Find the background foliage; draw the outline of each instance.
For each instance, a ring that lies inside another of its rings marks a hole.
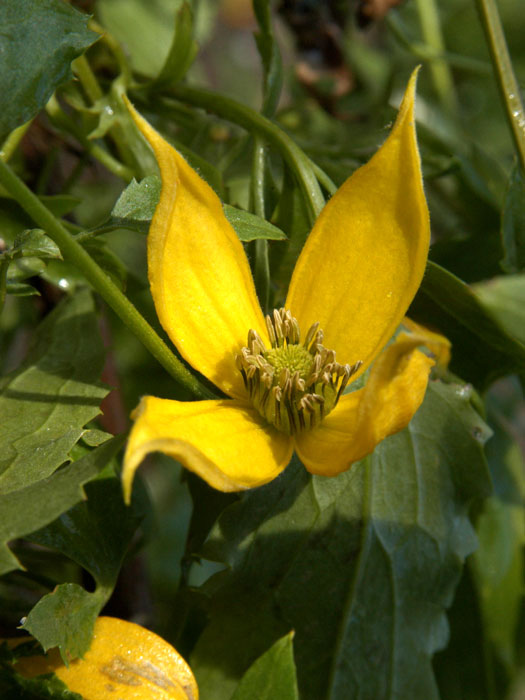
[[[204,700],[257,698],[446,700],[520,698],[524,675],[523,616],[525,289],[525,182],[518,138],[512,139],[481,21],[474,0],[406,0],[400,3],[317,1],[213,0],[3,0],[0,6],[0,156],[39,198],[35,204],[0,171],[0,632],[5,637],[27,629],[46,650],[57,645],[64,658],[76,658],[88,647],[95,617],[102,611],[142,623],[160,633],[191,661]],[[123,93],[173,142],[223,199],[226,214],[247,248],[262,305],[271,308],[281,303],[294,262],[311,225],[305,182],[316,176],[327,196],[383,142],[408,76],[419,62],[418,129],[433,236],[428,270],[409,315],[446,335],[452,342],[452,364],[433,378],[423,405],[406,430],[384,441],[373,454],[336,479],[310,476],[296,459],[274,483],[241,495],[219,494],[161,454],[150,457],[139,473],[131,507],[123,505],[118,473],[131,411],[143,394],[188,400],[193,388],[166,377],[167,356],[142,342],[149,332],[125,306],[110,302],[122,291],[162,339],[145,275],[145,235],[160,192],[156,163],[123,107]],[[8,697],[63,698],[73,696],[49,678],[28,682],[13,673],[9,653],[0,653],[0,690]],[[499,0],[498,4],[516,76],[525,76],[525,18],[518,2]],[[104,293],[86,257],[108,274],[116,291]],[[82,252],[73,254],[57,230]]]

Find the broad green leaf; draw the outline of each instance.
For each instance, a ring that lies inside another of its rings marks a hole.
[[[57,646],[63,658],[66,663],[83,654],[89,647],[92,638],[94,622],[101,608],[100,596],[95,593],[90,593],[77,584],[71,583],[58,585],[53,592],[43,597],[29,613],[22,627],[39,641],[45,651]]]
[[[241,680],[231,700],[275,700],[299,700],[296,676],[296,672],[293,654],[293,632],[278,641],[250,667]]]
[[[2,58],[0,73],[0,94],[10,96],[3,103],[0,119],[0,141],[12,130],[32,118],[43,108],[58,85],[72,77],[70,66],[72,60],[81,54],[98,39],[98,35],[87,29],[88,16],[81,13],[69,5],[59,0],[3,0],[0,4],[0,54]]]
[[[501,263],[503,268],[508,272],[517,272],[525,270],[525,177],[520,166],[516,164],[512,171],[502,213],[501,224],[501,233],[505,256]]]
[[[523,373],[525,369],[525,345],[511,337],[479,300],[471,288],[451,273],[429,261],[422,284],[408,312],[409,316],[432,328],[436,328],[452,342],[451,370],[464,379],[482,390],[499,377],[513,373]]]
[[[163,0],[145,3],[141,0],[100,0],[97,4],[97,12],[102,21],[103,26],[123,44],[127,49],[133,68],[140,73],[149,77],[156,77],[162,68],[170,49],[173,32],[173,25],[176,11],[182,5],[182,0]]]
[[[46,266],[44,262],[40,258],[34,257],[20,257],[11,264],[9,266],[7,276],[7,282],[12,284],[21,282],[31,277],[38,275],[43,272]]]
[[[525,345],[525,274],[497,277],[487,282],[477,284],[473,288],[478,298],[503,327],[507,333]]]
[[[161,182],[159,177],[155,175],[149,175],[139,183],[134,179],[121,194],[112,211],[108,224],[132,229],[143,233],[147,233],[149,226],[160,196]]]
[[[467,514],[470,500],[488,495],[490,484],[482,446],[489,432],[471,405],[469,388],[432,382],[422,406],[407,429],[383,441],[372,455],[336,478],[310,477],[300,465],[294,463],[273,483],[245,494],[240,502],[224,510],[202,553],[206,558],[226,564],[229,570],[216,575],[202,589],[210,596],[209,621],[190,659],[202,694],[212,700],[229,700],[237,678],[277,639],[292,627],[300,693],[303,700],[344,700],[355,697],[365,700],[420,698],[438,700],[431,664],[432,655],[447,643],[446,608],[450,605],[465,557],[475,548],[476,538]]]
[[[84,289],[60,303],[58,307],[45,318],[36,331],[33,344],[22,366],[0,380],[0,437],[3,452],[0,456],[0,493],[5,494],[25,487],[50,475],[68,459],[69,452],[83,434],[85,424],[100,414],[99,405],[108,390],[98,382],[105,354],[99,334],[93,299],[89,291]]]
[[[259,239],[278,240],[285,240],[286,236],[283,231],[264,219],[248,212],[226,204],[223,205],[224,214],[236,232],[241,241],[247,242]]]
[[[48,524],[86,497],[82,486],[97,475],[112,459],[124,443],[124,436],[117,436],[73,463],[57,471],[47,478],[16,491],[0,496],[0,512],[3,516],[0,520],[0,576],[13,569],[20,568],[20,564],[6,545],[9,541],[22,537]]]
[[[39,295],[40,293],[31,285],[27,283],[8,280],[7,283],[7,293],[14,296],[18,296],[23,297]]]
[[[40,229],[30,229],[24,231],[16,236],[12,247],[3,253],[3,257],[8,256],[13,259],[20,257],[57,258],[62,257],[58,246]]]
[[[64,554],[84,568],[93,576],[98,586],[112,588],[114,584],[131,539],[144,515],[145,508],[144,493],[139,490],[131,508],[126,506],[123,501],[120,479],[112,475],[101,476],[85,485],[87,500],[77,504],[54,522],[28,536],[30,540],[57,550]]]
[[[192,64],[197,52],[198,47],[193,37],[193,18],[191,6],[184,0],[178,10],[175,17],[175,24],[173,37],[170,49],[164,64],[154,84],[165,85],[180,81],[184,76]]]
[[[72,659],[84,653],[89,646],[94,622],[113,591],[123,561],[133,536],[145,513],[146,508],[145,493],[139,490],[134,497],[131,508],[124,504],[120,479],[109,473],[85,485],[87,500],[73,507],[52,523],[26,537],[31,541],[61,552],[87,570],[93,577],[97,586],[93,593],[88,593],[78,586],[71,584],[60,586],[53,592],[43,597],[30,612],[23,626],[46,648],[58,646],[64,659]],[[55,611],[60,609],[60,617]]]
[[[109,220],[105,226],[128,228],[144,233],[148,231],[160,194],[160,178],[154,175],[149,175],[138,184],[134,179],[123,192],[116,203]],[[235,230],[241,241],[246,242],[258,239],[283,240],[286,236],[280,229],[256,215],[224,203],[223,208],[226,217]]]

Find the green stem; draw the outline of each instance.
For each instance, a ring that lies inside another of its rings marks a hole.
[[[338,190],[337,186],[327,174],[315,163],[311,161],[312,168],[321,186],[324,187],[327,192],[332,195]]]
[[[434,0],[416,0],[416,5],[423,37],[426,44],[439,55],[444,53],[445,49],[438,9]],[[437,57],[430,61],[430,71],[436,92],[441,102],[450,114],[457,112],[457,98],[451,73],[447,63],[442,57]]]
[[[476,0],[479,12],[489,48],[496,77],[501,96],[503,101],[514,142],[522,167],[525,172],[525,113],[518,83],[514,73],[500,18],[495,0]]]
[[[134,176],[134,172],[125,165],[116,159],[108,152],[92,141],[88,138],[71,118],[62,111],[56,98],[52,97],[46,106],[46,110],[53,124],[58,128],[74,136],[89,153],[106,167],[112,173],[128,182],[132,180]]]
[[[10,159],[32,122],[30,119],[29,121],[13,130],[6,139],[0,150],[0,159],[6,162]]]
[[[85,55],[80,55],[72,64],[73,71],[79,79],[86,94],[91,103],[94,104],[103,97],[103,92],[94,73],[93,73]]]
[[[0,263],[0,314],[2,313],[5,301],[7,288],[7,274],[10,261],[6,260],[1,260]]]
[[[265,147],[263,142],[260,137],[255,137],[254,146],[251,185],[251,195],[254,213],[258,216],[264,219],[266,218],[264,189],[265,171]],[[269,265],[268,240],[255,240],[255,260],[254,279],[262,309],[266,313],[268,310],[270,286],[270,270]]]
[[[128,299],[96,263],[78,242],[74,240],[61,223],[13,172],[7,164],[0,160],[0,182],[27,213],[52,239],[59,247],[64,258],[76,266],[83,274],[86,279],[175,380],[188,389],[198,398],[209,398],[213,396],[186,368],[175,356]]]
[[[193,87],[180,83],[169,88],[169,96],[205,109],[252,132],[254,131],[263,137],[281,152],[288,165],[296,175],[309,209],[309,216],[312,223],[316,220],[325,203],[320,187],[307,156],[279,126],[254,110],[232,99],[205,89]]]

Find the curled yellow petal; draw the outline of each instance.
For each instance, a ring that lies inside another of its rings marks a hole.
[[[233,400],[216,400],[193,402],[182,402],[151,397],[144,397],[136,411],[135,422],[130,435],[124,459],[123,484],[125,498],[129,501],[134,473],[146,455],[151,452],[158,451],[173,457],[210,484],[215,489],[226,492],[256,487],[272,480],[286,467],[292,455],[293,445],[291,438],[266,424],[256,410],[247,404]]]
[[[343,396],[334,411],[314,430],[300,434],[296,439],[296,448],[301,461],[310,472],[327,476],[333,476],[349,468],[351,464],[371,453],[379,442],[402,429],[407,425],[423,401],[427,385],[429,372],[435,361],[416,348],[421,344],[421,339],[402,332],[393,343],[378,357],[371,370],[368,381],[364,388]]]
[[[402,324],[410,333],[415,340],[416,336],[419,340],[419,344],[424,345],[430,350],[435,360],[437,365],[443,368],[447,368],[451,358],[451,342],[443,335],[417,323],[407,317],[404,317]]]
[[[71,691],[81,694],[85,700],[199,700],[198,688],[190,667],[172,646],[156,634],[136,624],[115,618],[99,617],[96,621],[91,645],[83,658],[73,661],[68,667],[63,664],[58,650],[54,649],[45,656],[23,658],[16,663],[16,671],[27,677],[32,677],[53,671]]]
[[[286,305],[298,320],[301,328],[309,328],[312,323],[319,322],[324,332],[324,345],[336,351],[338,362],[345,363],[364,362],[356,377],[365,370],[395,332],[420,284],[426,264],[430,235],[428,210],[424,194],[414,123],[414,108],[416,71],[409,82],[395,125],[384,144],[368,163],[360,168],[341,186],[322,211],[301,253],[292,277]]]
[[[235,364],[235,354],[246,344],[248,330],[253,327],[263,339],[267,338],[266,326],[257,298],[249,265],[241,243],[225,216],[219,199],[206,182],[192,169],[181,155],[160,136],[128,103],[128,107],[136,124],[153,149],[161,172],[162,186],[160,200],[154,215],[148,236],[148,272],[152,294],[160,322],[183,357],[194,367],[228,394],[237,398],[245,397],[244,385]]]

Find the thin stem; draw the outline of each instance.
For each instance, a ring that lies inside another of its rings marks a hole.
[[[324,187],[327,192],[332,195],[338,190],[337,186],[323,169],[318,166],[315,162],[311,161],[311,165],[314,172],[321,186]]]
[[[325,201],[309,160],[307,156],[279,126],[269,119],[250,108],[222,95],[200,88],[191,87],[181,82],[169,88],[169,95],[181,101],[195,105],[243,127],[262,136],[281,152],[288,165],[295,174],[308,204],[311,223],[315,221],[324,205]]]
[[[10,159],[32,122],[30,119],[29,121],[13,130],[6,139],[0,150],[0,159],[6,162]]]
[[[438,9],[434,0],[416,0],[417,11],[424,41],[436,52],[437,56],[444,53],[445,48]],[[457,111],[457,98],[453,81],[449,66],[442,57],[436,57],[430,61],[430,70],[435,90],[441,102],[450,114]]]
[[[251,185],[251,193],[253,208],[256,215],[264,219],[266,218],[264,189],[265,171],[265,149],[264,142],[257,135],[254,144]],[[263,239],[255,241],[255,260],[254,279],[262,309],[265,313],[268,311],[270,284],[270,274],[268,248],[268,241]]]
[[[83,248],[68,232],[61,223],[13,172],[7,164],[0,160],[0,182],[26,212],[49,236],[58,245],[64,258],[76,266],[83,274],[86,279],[175,380],[188,389],[198,398],[209,398],[213,396],[186,368],[175,356],[133,305]]]
[[[72,64],[73,71],[79,79],[86,94],[91,103],[94,104],[103,97],[103,92],[94,73],[93,73],[85,55],[80,55]]]
[[[496,77],[501,96],[503,101],[515,146],[523,169],[525,170],[525,113],[518,83],[514,73],[497,6],[494,0],[476,0],[478,9],[487,40]]]
[[[116,159],[108,152],[92,141],[88,138],[71,118],[62,111],[56,98],[52,97],[46,106],[46,110],[53,124],[58,128],[74,136],[89,153],[106,167],[112,173],[128,182],[132,180],[134,176],[134,171]]]
[[[106,44],[112,53],[116,60],[125,83],[127,84],[131,81],[132,75],[130,66],[127,57],[120,44],[107,30],[107,29],[98,24],[93,18],[91,18],[88,25],[90,29],[100,34],[102,39],[100,41]]]

